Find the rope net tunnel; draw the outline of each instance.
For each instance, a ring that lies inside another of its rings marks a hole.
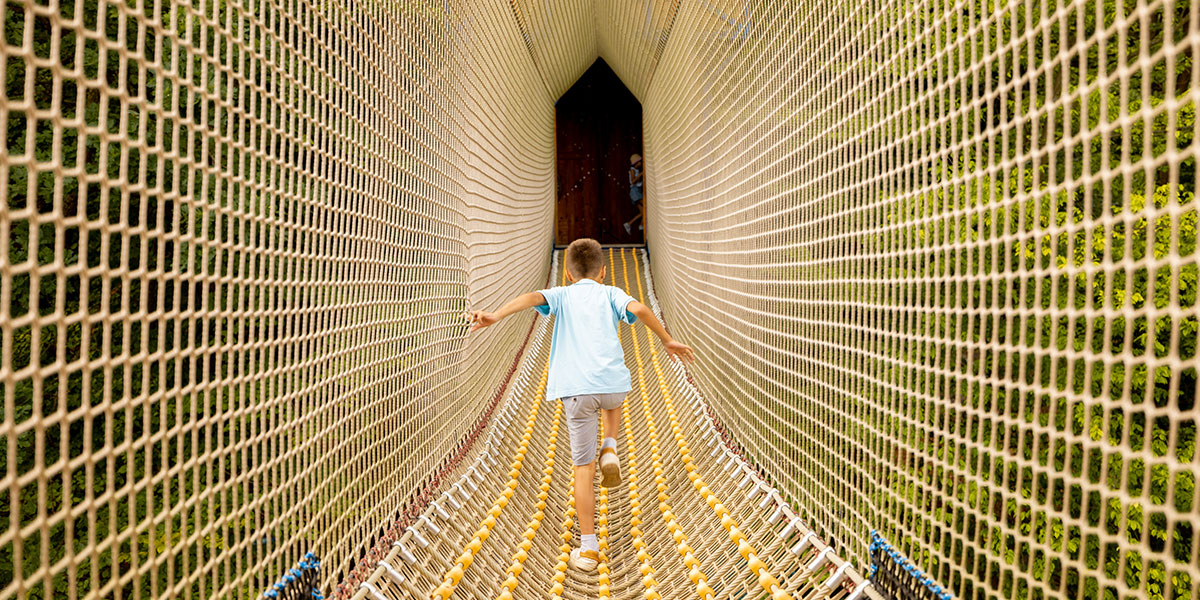
[[[289,575],[337,598],[762,598],[1194,598],[1200,593],[1195,438],[1197,287],[1195,172],[1200,7],[1187,1],[866,1],[204,0],[17,0],[4,3],[0,233],[10,241],[0,260],[1,455],[0,598],[255,598]],[[607,251],[612,281],[653,307],[701,359],[687,370],[669,361],[641,325],[620,330],[636,388],[625,402],[626,485],[598,494],[597,522],[606,560],[595,577],[567,569],[562,549],[576,535],[561,414],[538,397],[549,349],[549,322],[528,313],[471,336],[461,314],[561,280],[560,258],[550,252],[554,213],[554,102],[600,56],[643,104],[647,249]]]

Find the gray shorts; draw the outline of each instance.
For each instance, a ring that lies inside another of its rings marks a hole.
[[[573,396],[562,399],[564,411],[566,416],[573,463],[576,467],[594,463],[597,449],[598,418],[602,409],[609,410],[621,407],[628,392]]]

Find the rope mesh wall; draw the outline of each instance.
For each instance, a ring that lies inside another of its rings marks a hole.
[[[710,354],[693,372],[736,438],[834,545],[864,565],[868,530],[877,529],[959,598],[1194,598],[1198,571],[1195,434],[1196,344],[1195,58],[1200,47],[1200,8],[1187,2],[884,2],[769,2],[683,3],[646,98],[647,227],[656,277],[674,333]],[[742,8],[749,23],[724,18]]]
[[[10,243],[0,260],[0,306],[4,521],[0,542],[0,598],[253,597],[312,549],[324,562],[322,587],[328,590],[453,452],[487,409],[530,329],[530,316],[505,325],[488,343],[464,342],[463,308],[544,284],[551,216],[553,113],[510,14],[494,3],[220,2],[5,2],[1,63],[6,79],[0,110],[6,133],[0,169],[0,232]]]
[[[0,231],[10,242],[0,261],[0,370],[6,523],[0,535],[0,597],[252,597],[311,549],[323,559],[323,589],[332,589],[366,549],[391,541],[383,532],[458,466],[449,463],[486,421],[530,329],[529,316],[466,340],[460,311],[544,285],[552,218],[553,102],[600,52],[646,106],[647,233],[669,324],[705,358],[692,371],[719,417],[819,534],[862,566],[872,528],[960,597],[1195,597],[1198,555],[1195,478],[1196,292],[1194,138],[1200,8],[1188,2],[889,2],[683,1],[575,3],[404,0],[400,2],[15,1],[4,12]],[[663,590],[759,592],[709,516],[714,535],[682,525],[708,554],[707,573],[664,571]],[[766,564],[796,591],[801,585],[775,528],[752,529],[753,509],[730,502]],[[615,579],[684,555],[665,516],[646,536],[655,558],[612,565]],[[667,372],[661,398],[651,390],[644,413],[667,425],[666,390],[688,389],[680,372]],[[561,508],[567,482],[554,479],[552,496]],[[723,499],[734,484],[708,475]],[[663,454],[681,464],[663,430]],[[525,522],[500,525],[507,540]]]
[[[552,99],[556,100],[566,93],[599,55],[603,56],[633,95],[643,102],[658,61],[667,42],[679,4],[678,0],[605,1],[585,0],[552,3],[541,0],[510,0],[515,17],[527,42],[528,50],[541,72]]]

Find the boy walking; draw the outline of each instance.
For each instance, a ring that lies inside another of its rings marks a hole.
[[[574,495],[581,536],[581,547],[571,550],[570,561],[575,568],[589,572],[596,570],[599,559],[599,549],[594,527],[594,484],[596,453],[597,416],[603,417],[604,433],[600,454],[601,486],[613,487],[621,483],[620,463],[616,453],[616,440],[622,420],[621,410],[625,396],[632,390],[630,373],[625,364],[618,333],[618,320],[633,325],[639,318],[658,336],[671,356],[691,362],[694,356],[691,348],[673,340],[651,310],[618,288],[603,284],[606,275],[601,246],[596,240],[584,238],[574,241],[565,252],[566,276],[572,284],[524,294],[511,300],[496,312],[474,311],[468,315],[473,331],[491,325],[526,308],[535,308],[539,313],[556,317],[553,331],[546,399],[561,399],[567,420],[574,471]]]

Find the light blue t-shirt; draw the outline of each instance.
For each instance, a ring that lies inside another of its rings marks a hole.
[[[626,365],[618,333],[618,321],[633,324],[638,320],[626,307],[634,299],[620,289],[585,278],[569,286],[560,286],[540,291],[548,304],[534,307],[540,314],[556,316],[552,338],[546,400],[552,400],[580,395],[628,392],[632,389],[630,373]]]

